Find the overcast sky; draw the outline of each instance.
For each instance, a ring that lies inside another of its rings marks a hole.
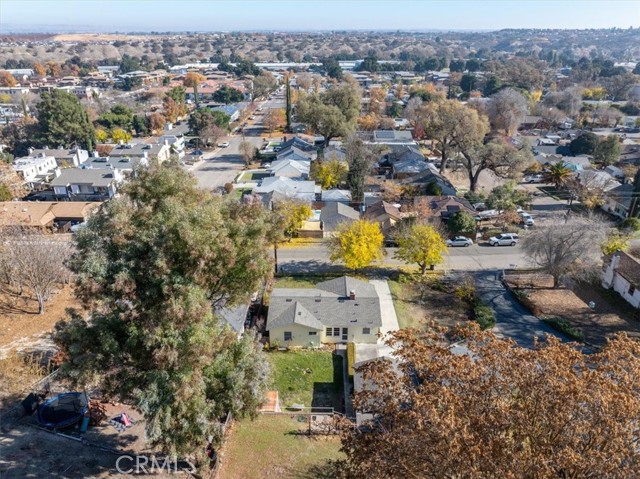
[[[599,28],[640,26],[640,0],[570,0],[564,1],[542,0],[535,1],[523,0],[456,0],[440,1],[418,0],[339,0],[292,0],[288,1],[246,0],[220,1],[212,0],[0,0],[0,34],[15,30],[25,31],[32,27],[36,31],[46,30],[48,26],[53,31],[93,30],[100,31],[217,31],[240,30],[328,30],[334,29],[479,30],[511,28]]]

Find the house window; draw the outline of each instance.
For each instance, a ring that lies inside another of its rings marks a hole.
[[[284,335],[284,341],[291,341],[292,339],[292,332],[286,332],[285,330]]]
[[[628,294],[629,296],[633,296],[635,292],[635,287],[632,285],[630,285],[628,290]]]
[[[317,332],[315,331],[309,331],[308,335],[309,334],[311,336],[316,336],[317,334]]]
[[[333,328],[333,336],[340,336],[340,328]]]
[[[332,336],[333,330],[331,327],[327,327],[326,330],[326,336]]]
[[[369,335],[370,333],[370,328],[363,328],[362,333],[364,335]]]

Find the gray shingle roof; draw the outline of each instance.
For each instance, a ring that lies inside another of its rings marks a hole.
[[[85,169],[71,168],[62,170],[62,171],[60,176],[51,181],[51,186],[67,186],[73,184],[89,184],[96,187],[103,186],[110,186],[115,180],[113,170],[95,169]]]
[[[267,329],[292,324],[300,324],[317,329],[328,327],[378,327],[382,325],[379,299],[374,287],[366,282],[347,277],[342,277],[320,283],[314,288],[275,288],[271,294],[267,324]],[[351,290],[355,291],[356,295],[354,300],[347,299]]]

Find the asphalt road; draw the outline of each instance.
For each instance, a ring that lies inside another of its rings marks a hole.
[[[198,179],[198,186],[203,189],[212,190],[222,187],[226,183],[232,182],[237,175],[243,170],[244,162],[239,151],[239,146],[242,141],[247,141],[259,148],[263,144],[262,137],[264,131],[260,121],[263,113],[255,112],[256,120],[251,122],[243,129],[243,133],[235,133],[223,138],[219,139],[219,143],[229,141],[229,146],[225,148],[217,148],[212,151],[205,152],[202,160],[188,170]],[[271,108],[284,108],[284,101],[282,97],[274,97],[273,99],[258,103],[262,106],[263,112]]]
[[[450,248],[444,265],[439,266],[439,269],[472,271],[504,269],[529,266],[519,246],[513,247],[509,246],[493,247],[483,244],[465,247]],[[278,251],[278,267],[280,272],[315,272],[340,271],[344,268],[340,265],[335,265],[330,262],[327,246],[320,244],[313,244],[309,246],[282,247]],[[395,267],[405,265],[405,263],[393,258],[396,248],[386,248],[387,254],[381,266],[388,266]]]
[[[533,348],[536,338],[544,339],[545,335],[556,336],[566,343],[569,339],[556,331],[531,314],[524,306],[519,303],[512,293],[508,291],[499,278],[499,270],[477,272],[473,274],[478,293],[481,299],[492,307],[496,316],[496,325],[493,330],[497,335],[512,339],[520,346],[528,348]]]

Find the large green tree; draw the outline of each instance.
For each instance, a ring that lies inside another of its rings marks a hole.
[[[80,386],[98,386],[106,396],[133,402],[142,412],[146,421],[147,438],[168,453],[182,455],[203,451],[208,435],[220,440],[219,420],[228,411],[238,417],[254,413],[263,398],[268,372],[265,359],[251,333],[240,340],[214,313],[221,308],[243,303],[269,278],[272,262],[268,248],[272,231],[269,213],[258,204],[246,204],[212,195],[197,188],[195,180],[174,163],[144,169],[122,189],[122,196],[107,203],[76,236],[77,252],[69,264],[77,276],[77,295],[89,312],[86,317],[74,312],[70,320],[57,325],[56,340],[66,359],[62,369]]]
[[[593,153],[593,157],[594,161],[600,163],[604,166],[615,164],[619,159],[621,151],[621,145],[617,135],[610,135],[598,143]]]
[[[38,126],[35,141],[41,145],[47,145],[51,147],[63,146],[68,147],[75,143],[87,150],[93,150],[96,144],[95,130],[84,108],[75,95],[62,90],[54,90],[41,94],[41,101],[37,104],[38,118]]]
[[[189,126],[192,132],[200,136],[204,130],[213,126],[216,126],[223,129],[228,129],[229,125],[230,117],[224,112],[207,108],[203,108],[194,112],[189,119]]]
[[[360,111],[360,92],[356,83],[346,82],[319,94],[315,93],[301,98],[296,105],[296,115],[298,120],[307,124],[316,132],[324,136],[325,140],[326,147],[332,138],[339,136],[345,136],[355,128],[356,120]]]
[[[244,97],[243,93],[239,90],[234,88],[223,85],[214,93],[212,97],[214,101],[226,104],[235,103],[242,101]]]
[[[569,147],[570,150],[573,155],[578,155],[582,154],[591,155],[594,151],[599,143],[599,139],[597,135],[591,132],[585,132],[575,139],[570,142]]]

